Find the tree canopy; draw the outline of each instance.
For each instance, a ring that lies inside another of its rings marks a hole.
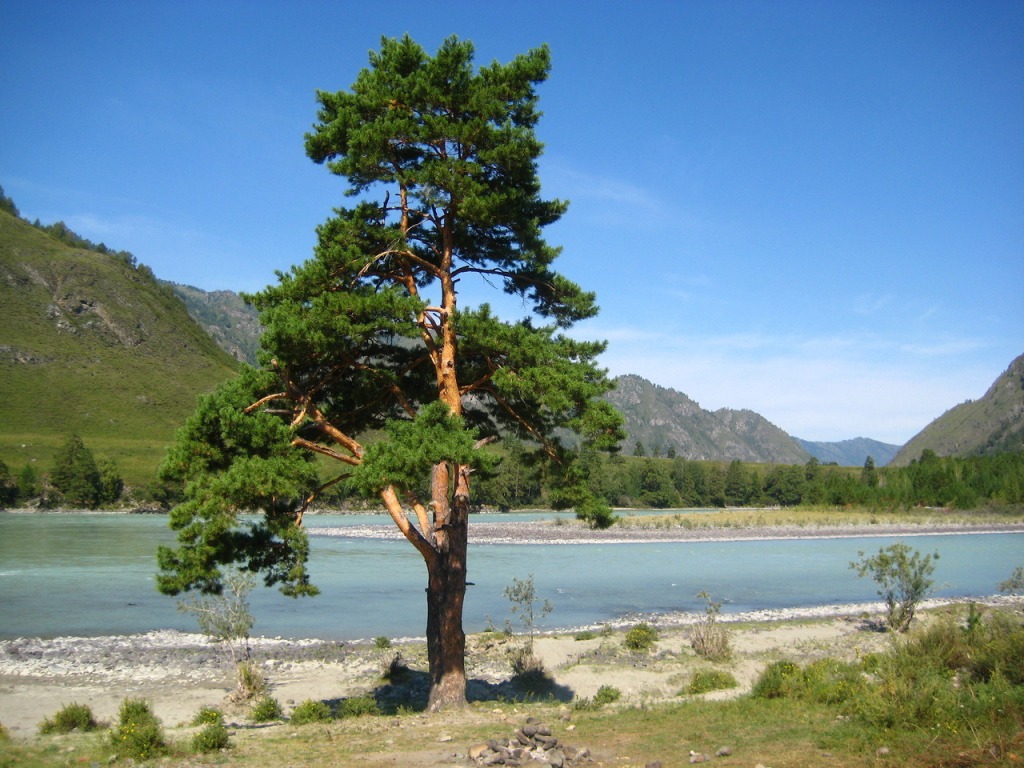
[[[182,430],[165,466],[165,477],[183,482],[187,500],[173,512],[181,546],[161,551],[161,590],[219,590],[222,566],[238,562],[295,595],[312,592],[305,566],[308,545],[299,527],[304,509],[326,488],[343,480],[376,495],[410,544],[422,555],[427,569],[427,631],[432,709],[465,702],[463,604],[466,582],[467,531],[473,473],[489,464],[486,443],[511,436],[560,467],[558,499],[597,524],[610,519],[557,437],[561,429],[577,432],[585,449],[613,449],[623,437],[621,416],[599,397],[612,387],[596,360],[605,344],[571,338],[565,330],[597,312],[596,297],[553,269],[559,250],[545,242],[541,230],[565,213],[566,202],[541,198],[536,162],[543,148],[533,132],[539,116],[536,86],[548,77],[551,55],[546,47],[475,69],[473,44],[450,37],[432,57],[407,36],[383,41],[348,91],[318,92],[319,119],[305,139],[307,154],[347,181],[345,193],[352,201],[318,228],[314,258],[279,275],[279,283],[249,297],[264,323],[260,370],[250,370],[206,400]],[[487,304],[459,306],[465,286],[497,286],[521,301],[525,316],[506,321]],[[314,454],[338,469],[321,478],[314,470]],[[241,523],[236,515],[242,510],[263,512],[259,523]]]

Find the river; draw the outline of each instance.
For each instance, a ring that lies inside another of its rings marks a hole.
[[[550,601],[555,609],[538,623],[548,629],[588,626],[632,616],[703,610],[696,593],[706,591],[730,613],[877,601],[874,583],[860,578],[848,567],[861,551],[873,553],[897,539],[885,537],[853,538],[599,544],[470,544],[465,626],[470,632],[503,625],[510,608],[502,588],[533,575],[537,596]],[[175,542],[164,515],[24,514],[0,513],[0,637],[126,634],[166,628],[196,631],[195,618],[177,611],[177,600],[155,590],[156,546]],[[391,523],[385,516],[320,515],[307,518],[311,534],[310,574],[322,593],[314,598],[291,599],[260,586],[250,597],[256,635],[337,639],[422,636],[425,624],[425,571],[419,555],[406,542],[317,535],[318,528]],[[1024,534],[944,534],[907,538],[913,548],[940,555],[934,576],[936,597],[984,596],[995,593],[997,584],[1024,562]],[[473,518],[472,526],[526,518],[498,515]]]

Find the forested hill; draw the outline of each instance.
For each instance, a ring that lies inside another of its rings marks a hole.
[[[781,429],[754,412],[747,410],[720,409],[714,412],[708,411],[683,393],[656,385],[636,375],[627,375],[616,378],[616,388],[606,398],[623,413],[629,437],[622,447],[626,453],[642,453],[649,456],[677,456],[688,459],[737,460],[748,462],[802,464],[811,458],[810,454]]]
[[[1024,450],[1024,354],[1015,359],[1004,373],[999,376],[982,398],[957,405],[935,420],[905,445],[892,461],[893,465],[905,465],[917,458],[926,450],[934,451],[938,456],[957,456],[994,455],[999,453]]]
[[[70,245],[72,234],[62,225],[57,229],[32,225],[7,210],[0,210],[0,305],[5,313],[0,329],[0,401],[5,404],[0,425],[0,457],[15,468],[33,459],[49,464],[54,446],[76,433],[87,441],[106,440],[108,452],[118,455],[114,447],[136,441],[153,443],[152,462],[154,468],[174,431],[194,409],[197,395],[234,375],[236,364],[190,317],[181,301],[159,284],[148,267],[136,265],[131,254]]]

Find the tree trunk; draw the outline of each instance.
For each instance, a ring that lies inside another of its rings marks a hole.
[[[465,636],[462,624],[462,617],[465,589],[464,557],[460,559],[449,555],[436,558],[434,567],[428,568],[427,615],[427,638],[430,684],[430,690],[427,710],[433,712],[466,705]]]

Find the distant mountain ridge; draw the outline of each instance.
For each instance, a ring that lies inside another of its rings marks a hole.
[[[753,411],[725,409],[709,412],[683,393],[656,385],[637,375],[623,375],[615,379],[616,389],[604,397],[624,415],[628,436],[624,448],[629,453],[637,442],[641,443],[648,455],[658,454],[664,456],[670,453],[687,459],[728,460],[768,463],[805,463],[811,455],[781,429]]]
[[[833,462],[841,466],[862,466],[869,455],[877,467],[887,465],[901,448],[897,445],[889,444],[863,437],[835,442],[817,442],[794,438],[798,443],[814,457],[824,464]]]
[[[193,319],[200,324],[219,346],[240,362],[256,365],[256,355],[262,331],[257,310],[246,302],[239,294],[229,290],[205,291],[193,286],[164,281],[160,281],[165,285],[169,286],[176,296],[182,300]]]
[[[989,455],[1003,452],[1024,450],[1024,354],[1011,361],[1010,366],[995,381],[982,398],[955,406],[936,419],[907,443],[892,460],[893,465],[905,465],[918,458],[924,450],[931,450],[941,456]]]

